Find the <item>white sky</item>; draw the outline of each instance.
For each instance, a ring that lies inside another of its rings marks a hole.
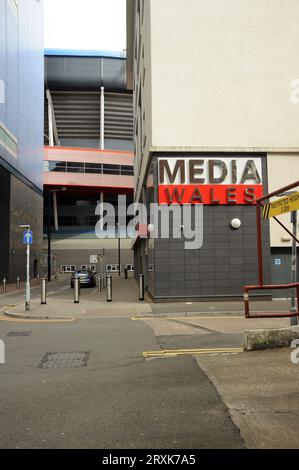
[[[126,47],[126,0],[44,0],[44,29],[45,33],[44,44],[44,48],[67,49],[86,49],[97,50],[118,51],[122,52]]]

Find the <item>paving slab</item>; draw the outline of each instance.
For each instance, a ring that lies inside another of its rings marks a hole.
[[[231,415],[233,422],[237,425],[248,448],[271,449],[299,449],[299,366],[292,363],[290,357],[292,350],[286,349],[249,352],[237,355],[223,356],[217,356],[208,355],[195,358],[199,365],[206,373],[218,390]]]

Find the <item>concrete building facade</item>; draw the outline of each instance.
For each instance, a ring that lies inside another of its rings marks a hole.
[[[43,200],[42,196],[43,186],[43,75],[44,71],[43,60],[43,18],[42,14],[43,2],[37,2],[33,0],[2,0],[0,4],[0,194],[0,215],[1,223],[0,246],[0,280],[4,277],[11,281],[15,281],[18,275],[24,280],[26,266],[25,247],[22,243],[22,232],[18,225],[29,223],[33,231],[34,239],[31,252],[31,276],[38,274],[42,252],[43,214]]]
[[[127,0],[128,53],[128,88],[134,91],[135,201],[147,203],[151,202],[168,203],[161,195],[163,183],[159,171],[159,160],[167,160],[173,170],[172,162],[197,160],[197,170],[212,160],[221,161],[234,160],[242,166],[242,160],[260,160],[261,166],[260,182],[264,193],[295,181],[299,174],[299,111],[298,96],[299,58],[297,52],[299,40],[299,4],[294,0],[269,2],[265,0],[225,1],[189,0],[187,9],[184,0]],[[255,201],[248,202],[233,198],[225,200],[204,200],[204,242],[201,249],[193,253],[183,248],[183,240],[135,240],[135,264],[146,276],[149,293],[157,300],[172,298],[236,297],[241,295],[243,285],[257,283],[257,259],[255,217]],[[291,241],[278,225],[263,222],[266,282],[273,278],[285,283],[290,265]],[[208,190],[219,191],[216,178],[210,186],[208,179],[196,178],[197,188],[204,193]],[[286,256],[286,271],[278,273],[276,261],[279,251]],[[233,230],[230,225],[232,218],[238,218],[242,224],[238,230]],[[179,183],[171,173],[172,191]],[[227,180],[229,187],[241,184],[231,178]],[[252,179],[241,183],[251,186],[258,182]],[[190,181],[184,181],[185,190],[190,190]],[[148,183],[153,180],[153,187]]]

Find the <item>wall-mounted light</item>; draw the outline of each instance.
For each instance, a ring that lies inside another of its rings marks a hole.
[[[242,221],[241,223],[240,219],[236,218],[232,220],[230,224],[233,229],[235,230],[239,229],[242,225]]]
[[[12,252],[12,256],[15,256],[15,250],[13,248]]]

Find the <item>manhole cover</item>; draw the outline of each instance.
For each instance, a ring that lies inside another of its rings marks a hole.
[[[9,332],[7,335],[7,337],[25,337],[30,335],[32,333],[30,332]]]
[[[71,368],[86,367],[89,355],[89,352],[70,352],[66,353],[47,353],[41,362],[39,367],[45,369],[58,369]]]

